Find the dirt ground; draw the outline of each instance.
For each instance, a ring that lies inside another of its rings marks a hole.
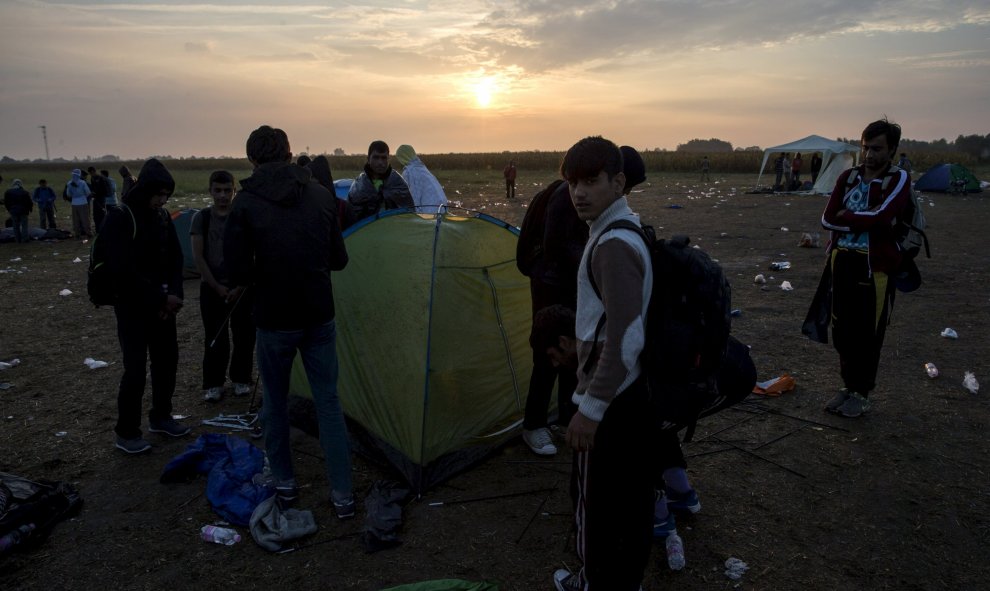
[[[822,404],[840,386],[835,350],[802,337],[800,327],[824,263],[824,249],[796,247],[803,232],[818,233],[824,197],[744,193],[754,180],[749,175],[727,176],[702,185],[689,175],[656,175],[631,198],[632,206],[665,234],[686,233],[722,263],[733,285],[734,334],[752,346],[761,381],[787,373],[796,379],[797,389],[773,399],[759,398],[700,423],[694,442],[685,445],[690,476],[702,499],[702,512],[677,523],[686,548],[687,569],[672,573],[659,544],[654,551],[643,589],[985,589],[990,551],[990,402],[988,251],[985,240],[990,196],[925,195],[934,258],[919,262],[926,283],[915,293],[898,295],[884,350],[872,414],[854,421],[823,413]],[[157,481],[164,464],[210,427],[196,426],[191,437],[172,441],[150,434],[151,454],[130,458],[112,447],[116,387],[122,370],[111,309],[94,309],[85,296],[86,243],[0,244],[0,362],[19,357],[21,364],[0,374],[13,387],[0,391],[0,469],[32,478],[71,481],[86,503],[78,516],[59,525],[41,548],[0,560],[0,587],[7,589],[180,589],[193,588],[373,590],[428,579],[455,578],[496,583],[504,590],[550,589],[553,569],[576,565],[567,487],[571,455],[565,451],[550,459],[536,457],[517,439],[482,464],[415,499],[405,508],[401,547],[366,555],[357,539],[363,519],[340,523],[325,504],[326,485],[316,439],[296,433],[296,465],[304,488],[301,506],[313,510],[321,530],[291,554],[268,554],[249,539],[229,548],[200,541],[199,528],[218,519],[204,497],[205,480],[166,486]],[[248,401],[229,397],[214,406],[203,401],[199,387],[202,332],[193,279],[185,287],[190,299],[178,322],[181,360],[174,409],[194,424],[220,413],[246,413]],[[462,204],[519,224],[527,199],[506,203],[497,178],[486,184],[465,186],[455,198]],[[390,472],[359,457],[354,464],[359,495]],[[723,563],[732,556],[750,566],[738,583],[725,577]],[[974,396],[962,386],[964,371],[972,371],[985,386]],[[90,370],[82,363],[86,356],[110,362],[109,368]],[[929,380],[922,366],[933,361],[942,375]],[[540,179],[524,180],[519,193],[531,195]],[[768,271],[772,261],[791,261],[790,271]],[[958,341],[939,337],[946,326],[958,331]],[[769,278],[765,288],[752,282],[758,272]]]

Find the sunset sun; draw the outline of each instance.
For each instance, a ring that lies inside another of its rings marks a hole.
[[[474,86],[474,92],[477,105],[481,108],[487,108],[491,105],[493,97],[496,91],[496,84],[493,77],[488,76],[480,79]]]

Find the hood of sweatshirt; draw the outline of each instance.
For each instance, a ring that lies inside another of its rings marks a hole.
[[[140,171],[135,184],[122,199],[127,205],[141,209],[147,205],[152,196],[164,188],[171,194],[175,188],[174,179],[165,166],[159,160],[152,158],[145,162]]]
[[[266,200],[286,207],[291,206],[298,202],[302,192],[312,179],[312,174],[309,169],[285,162],[274,162],[258,165],[251,176],[241,182],[241,188]]]

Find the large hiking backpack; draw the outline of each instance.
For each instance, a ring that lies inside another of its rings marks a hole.
[[[550,199],[564,181],[558,178],[535,195],[530,202],[521,225],[517,245],[516,262],[518,268],[523,275],[530,276],[535,262],[542,256],[547,206]]]
[[[120,295],[118,285],[117,278],[107,264],[110,245],[104,240],[100,240],[102,231],[93,240],[91,247],[87,281],[87,292],[92,303],[96,306],[112,306],[116,304]],[[123,216],[125,220],[129,219],[131,231],[131,241],[135,241],[137,234],[137,225],[133,212],[125,203],[120,205],[108,207],[107,222],[113,217]]]
[[[734,404],[747,396],[755,382],[755,371],[746,346],[732,338],[732,362],[728,368],[722,367],[730,340],[731,318],[731,288],[720,266],[705,251],[689,246],[689,237],[676,236],[668,240],[657,240],[652,226],[641,227],[629,220],[620,220],[606,227],[601,234],[620,227],[634,231],[645,241],[651,256],[653,287],[646,326],[645,347],[642,359],[653,404],[665,424],[689,426],[689,436],[698,418],[726,407],[726,397]],[[587,273],[593,289],[601,297],[591,271],[591,256],[587,260]],[[733,384],[733,393],[719,394],[719,384]],[[604,314],[596,330],[595,341],[605,322]]]

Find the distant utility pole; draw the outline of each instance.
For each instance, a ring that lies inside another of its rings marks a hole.
[[[46,125],[39,125],[42,131],[43,135],[45,149],[46,157],[46,161],[50,159],[49,150],[47,140]]]

